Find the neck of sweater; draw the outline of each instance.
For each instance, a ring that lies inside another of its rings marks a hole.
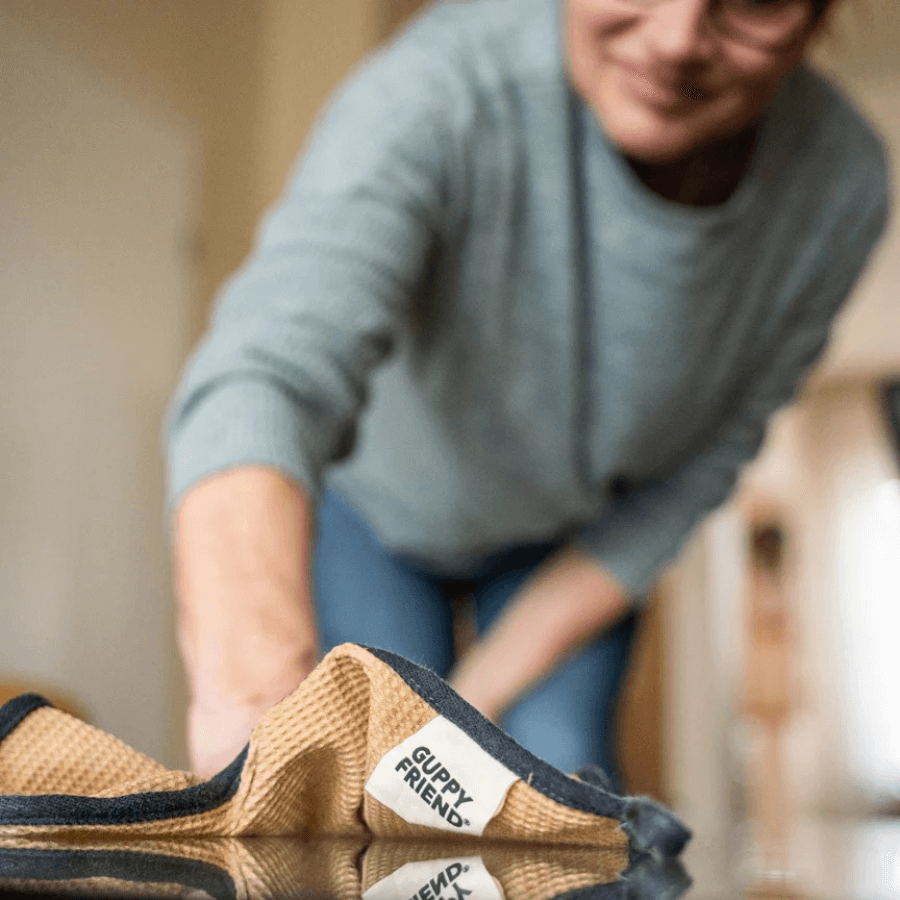
[[[675,161],[658,164],[645,163],[627,157],[628,163],[636,175],[651,191],[668,200],[690,206],[700,207],[720,205],[730,198],[738,186],[749,165],[756,142],[758,127],[754,125],[737,135],[708,144]]]

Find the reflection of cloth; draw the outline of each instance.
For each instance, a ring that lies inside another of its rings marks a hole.
[[[545,544],[505,549],[474,569],[436,574],[383,549],[374,533],[338,495],[328,490],[320,502],[313,572],[319,629],[325,650],[346,642],[365,643],[398,653],[446,677],[454,661],[451,609],[446,596],[447,588],[471,596],[479,632],[486,631],[527,578],[557,547]],[[617,704],[639,615],[636,611],[565,662],[560,669],[508,712],[500,726],[525,748],[565,772],[593,763],[613,775],[617,772],[614,735]]]
[[[9,703],[0,712],[0,837],[78,833],[87,836],[217,836],[308,834],[406,836],[477,836],[492,839],[597,845],[622,854],[623,864],[630,851],[653,847],[671,855],[679,853],[690,834],[676,818],[649,800],[624,798],[609,791],[603,778],[586,772],[582,780],[567,776],[527,752],[471,708],[435,674],[394,655],[347,645],[332,651],[296,691],[266,714],[253,732],[249,744],[233,764],[207,783],[185,772],[171,772],[109,736],[44,704],[30,694]]]
[[[51,892],[54,896],[136,898],[183,897],[196,899],[198,889],[215,900],[285,900],[291,896],[341,900],[420,897],[435,900],[548,900],[565,896],[573,900],[675,900],[691,882],[677,862],[641,854],[624,871],[620,855],[603,848],[476,844],[457,841],[448,843],[375,840],[367,844],[348,839],[305,841],[283,838],[235,839],[221,838],[204,840],[148,839],[135,843],[105,843],[0,839],[0,891]]]
[[[265,224],[257,254],[223,294],[211,335],[196,355],[172,409],[171,490],[175,496],[206,475],[244,463],[271,464],[314,492],[327,466],[350,449],[367,392],[372,396],[352,458],[327,476],[390,548],[448,565],[508,546],[573,535],[639,595],[700,519],[728,495],[738,467],[758,450],[765,421],[789,396],[826,339],[829,323],[857,276],[884,224],[887,170],[883,150],[859,115],[820,78],[803,68],[787,80],[768,113],[749,172],[729,202],[706,210],[680,207],[649,194],[610,146],[586,109],[571,99],[560,50],[559,0],[502,0],[493,3],[434,3],[394,44],[363,68],[330,106],[283,202]],[[372,380],[372,371],[393,350],[393,361]]]

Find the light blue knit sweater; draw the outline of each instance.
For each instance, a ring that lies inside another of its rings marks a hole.
[[[728,496],[740,467],[757,453],[769,416],[792,396],[885,225],[888,190],[883,146],[843,96],[806,68],[789,78],[767,115],[750,170],[729,202],[714,208],[689,208],[661,200],[638,181],[568,86],[561,56],[558,0],[478,0],[434,5],[401,36],[356,73],[330,104],[280,204],[263,225],[254,255],[223,292],[209,334],[191,360],[170,413],[170,501],[208,475],[245,463],[270,464],[316,494],[325,476],[372,526],[387,547],[451,568],[512,543],[570,535],[641,595],[699,522]]]

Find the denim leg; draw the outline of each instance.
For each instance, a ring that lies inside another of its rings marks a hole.
[[[616,756],[616,712],[640,615],[634,611],[572,657],[508,711],[500,724],[521,745],[563,771],[572,772],[586,764],[597,764],[615,779],[619,769]],[[479,631],[488,629],[504,607],[545,557],[533,559],[531,567],[519,565],[511,570],[498,572],[481,586],[475,599]]]
[[[313,577],[320,634],[324,651],[348,641],[392,651],[421,664],[446,677],[453,663],[452,611],[440,583],[388,553],[368,526],[345,501],[332,491],[327,491],[320,502],[313,563]]]

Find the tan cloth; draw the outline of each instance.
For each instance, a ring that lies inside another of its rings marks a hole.
[[[47,705],[29,709],[27,697],[12,701],[0,710],[0,836],[162,837],[166,836],[320,835],[458,838],[452,822],[435,827],[411,821],[373,797],[366,785],[382,760],[439,718],[447,720],[476,758],[483,754],[509,771],[511,783],[480,834],[483,839],[585,845],[601,848],[623,869],[634,850],[654,846],[678,853],[689,834],[674,817],[650,801],[621,798],[603,787],[570,778],[525,751],[463,701],[437,675],[390,654],[346,644],[332,651],[299,688],[262,718],[243,753],[224,771],[207,782],[189,773],[168,770],[113,737]],[[436,792],[433,786],[414,795],[402,769],[408,758],[389,772],[415,805]],[[463,786],[476,776],[477,758],[463,761],[454,770]],[[447,774],[443,782],[444,798],[460,785]],[[457,805],[465,799],[465,787],[456,793]],[[429,760],[452,752],[439,748]]]

